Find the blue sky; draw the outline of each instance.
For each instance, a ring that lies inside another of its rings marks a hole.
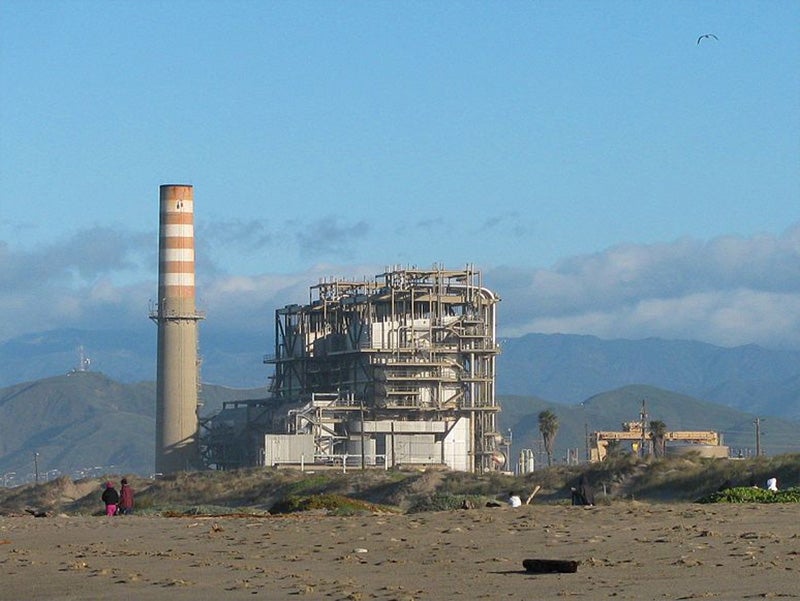
[[[4,315],[0,339],[61,327],[148,326],[145,316],[157,282],[158,185],[166,182],[195,185],[199,303],[208,313],[207,328],[269,329],[275,307],[308,299],[307,288],[322,276],[373,276],[389,265],[475,265],[502,298],[500,333],[559,332],[592,334],[607,338],[691,338],[723,345],[754,343],[800,349],[800,2],[780,2],[180,2],[0,1],[0,307]]]

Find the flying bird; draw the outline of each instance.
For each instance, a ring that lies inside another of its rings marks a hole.
[[[704,34],[698,37],[697,42],[698,46],[700,43],[703,38],[709,39],[713,38],[714,40],[718,40],[717,36],[712,33],[707,33],[709,34]]]

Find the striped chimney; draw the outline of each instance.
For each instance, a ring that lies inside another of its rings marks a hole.
[[[199,468],[198,427],[197,409],[199,384],[198,361],[198,321],[203,318],[195,309],[195,271],[193,213],[193,188],[189,185],[161,185],[160,190],[159,277],[157,309],[150,316],[158,325],[156,416],[156,473],[166,473]]]

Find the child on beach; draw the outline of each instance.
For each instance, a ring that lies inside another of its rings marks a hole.
[[[101,497],[102,500],[106,507],[106,516],[115,516],[117,511],[117,506],[119,502],[119,494],[114,487],[114,483],[110,481],[106,483],[105,489]]]

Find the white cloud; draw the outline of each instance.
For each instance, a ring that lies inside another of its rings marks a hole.
[[[591,334],[606,338],[639,338],[652,337],[695,339],[727,346],[754,343],[770,347],[800,348],[800,223],[777,236],[761,235],[749,238],[729,236],[703,241],[686,238],[672,242],[647,245],[622,244],[594,254],[566,258],[550,269],[498,268],[484,270],[484,283],[500,295],[499,334],[512,337],[531,332]],[[0,241],[0,310],[5,315],[0,325],[0,339],[56,328],[146,327],[149,300],[156,295],[155,240],[148,236],[95,228],[30,252],[16,251]],[[229,274],[217,269],[198,273],[198,308],[206,313],[208,326],[237,332],[272,331],[275,308],[309,301],[309,287],[326,278],[371,278],[383,270],[383,263],[362,265],[322,263],[294,273]],[[332,248],[354,233],[333,223],[333,229],[340,234]]]
[[[588,310],[567,315],[541,315],[502,331],[505,336],[516,336],[530,332],[591,334],[605,339],[618,338],[638,339],[648,337],[701,340],[724,346],[732,346],[755,343],[770,347],[787,347],[798,348],[800,339],[800,295],[772,294],[742,290],[731,293],[698,293],[677,298],[647,299],[605,311]]]
[[[348,258],[352,256],[355,248],[369,233],[371,228],[367,222],[361,221],[350,224],[341,223],[340,219],[334,215],[311,222],[305,227],[298,230],[295,235],[297,244],[302,256],[313,257],[328,257],[333,255]]]
[[[488,272],[485,279],[504,299],[501,309],[500,330],[503,335],[515,336],[530,332],[591,334],[606,338],[642,338],[651,336],[694,339],[723,345],[754,344],[800,348],[800,245],[800,226],[795,225],[779,236],[760,235],[750,238],[727,236],[705,242],[688,239],[649,245],[620,245],[592,255],[571,257],[560,262],[552,269],[512,270],[501,268]]]

